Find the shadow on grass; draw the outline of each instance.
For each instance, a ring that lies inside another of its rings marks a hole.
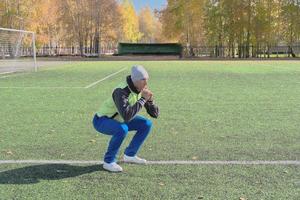
[[[80,175],[87,174],[97,171],[103,171],[102,165],[82,166],[76,166],[64,164],[47,164],[43,165],[28,166],[21,168],[14,169],[0,172],[0,184],[31,184],[38,183],[40,179],[47,180],[57,180],[71,177],[75,177]]]

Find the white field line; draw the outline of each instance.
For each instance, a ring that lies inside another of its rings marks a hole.
[[[104,78],[93,83],[87,86],[83,87],[62,87],[64,86],[60,87],[29,87],[31,86],[25,87],[27,86],[21,87],[13,87],[15,86],[9,87],[1,87],[0,85],[0,89],[86,89],[90,88],[99,83],[119,73],[127,69],[127,67],[125,67],[118,71],[105,77]],[[10,76],[1,76],[0,79],[3,78],[12,77],[12,75]]]
[[[0,87],[0,89],[42,89],[40,90],[47,89],[84,89],[84,87]]]
[[[8,78],[13,77],[22,76],[32,74],[30,72],[20,71],[13,71],[15,72],[7,73],[9,75],[1,76],[0,75],[0,79]]]
[[[127,69],[127,67],[125,67],[120,70],[114,73],[107,76],[102,79],[92,83],[86,86],[85,89],[86,89],[90,88],[103,81],[121,72]]]
[[[15,73],[17,71],[11,71],[7,72],[1,72],[0,75],[3,75]]]
[[[23,73],[17,73],[17,70],[14,74],[14,72],[10,73],[9,74],[4,76],[0,76],[0,80],[2,77],[3,79],[6,78],[14,77],[27,75],[31,73],[22,72]],[[22,71],[18,71],[20,72]]]
[[[1,76],[0,79],[5,79],[3,78],[12,77],[10,76]]]
[[[147,164],[152,165],[300,165],[300,161],[296,160],[261,160],[245,161],[247,160],[241,161],[236,160],[232,161],[220,160],[204,161],[200,161],[178,160],[170,160],[166,161],[160,160],[162,161],[148,161]],[[0,160],[0,165],[3,164],[103,164],[103,161],[89,160],[91,161],[85,160]]]

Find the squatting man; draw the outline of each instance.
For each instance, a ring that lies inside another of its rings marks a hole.
[[[159,115],[159,108],[154,102],[154,95],[147,86],[149,78],[148,73],[143,66],[138,65],[131,68],[131,75],[127,76],[125,80],[114,89],[111,96],[107,100],[103,102],[93,119],[94,128],[100,133],[111,136],[107,150],[104,156],[104,161],[103,168],[111,172],[122,172],[123,170],[121,166],[117,164],[116,159],[120,146],[128,134],[129,131],[137,131],[129,145],[125,150],[124,154],[123,161],[128,163],[143,164],[147,164],[146,160],[138,157],[137,154],[140,148],[150,132],[152,125],[152,121],[138,114],[144,106],[149,115],[153,118],[157,118]]]

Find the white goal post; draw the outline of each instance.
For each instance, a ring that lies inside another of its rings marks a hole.
[[[10,73],[21,71],[25,71],[32,70],[37,71],[36,53],[35,38],[35,33],[31,31],[20,30],[4,28],[0,28],[0,74]]]

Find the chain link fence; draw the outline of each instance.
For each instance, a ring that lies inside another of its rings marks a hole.
[[[293,58],[300,57],[300,45],[282,46],[251,46],[253,45],[248,46],[243,46],[183,46],[183,57],[216,58],[287,58],[291,57]]]

